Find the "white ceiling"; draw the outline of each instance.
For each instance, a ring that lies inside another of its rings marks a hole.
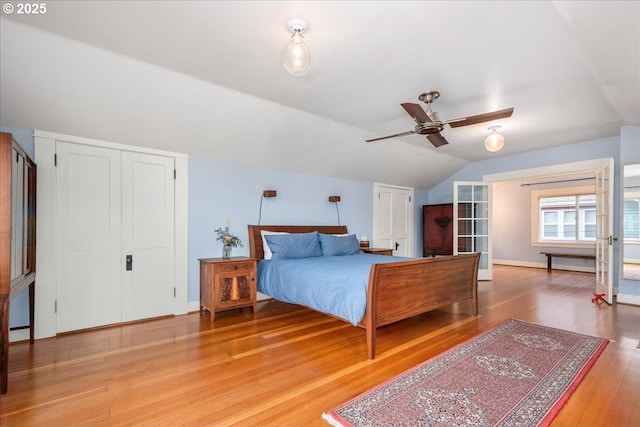
[[[472,161],[619,135],[621,125],[640,125],[640,1],[509,2],[505,1],[127,1],[49,1],[44,15],[2,14],[0,24],[0,124],[10,127],[35,129],[181,152],[196,156],[300,172],[429,189]],[[512,107],[516,109],[510,119],[442,131],[451,144],[435,149],[423,136],[411,135],[368,145],[365,139],[411,130],[414,125],[399,103],[418,102],[419,93],[436,89],[442,94],[433,107],[445,120]],[[290,18],[304,18],[310,26],[304,36],[314,55],[314,67],[305,77],[290,77],[280,66],[279,51],[290,36],[285,25]],[[483,141],[491,124],[500,124],[507,143],[502,151],[492,154],[484,150]]]

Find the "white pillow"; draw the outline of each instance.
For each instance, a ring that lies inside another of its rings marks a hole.
[[[263,244],[264,259],[267,260],[272,258],[272,252],[264,236],[267,235],[285,234],[289,234],[291,233],[283,232],[278,232],[272,231],[262,230],[260,231]]]

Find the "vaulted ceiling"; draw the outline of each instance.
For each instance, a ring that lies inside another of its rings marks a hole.
[[[640,1],[499,2],[479,1],[131,1],[47,1],[45,13],[37,15],[3,11],[0,20],[0,124],[9,127],[35,129],[187,153],[194,156],[279,169],[428,189],[473,161],[618,135],[622,125],[640,125]],[[399,104],[407,102],[420,103],[417,96],[432,89],[442,93],[433,106],[443,120],[514,107],[512,118],[441,131],[450,144],[436,149],[422,135],[411,135],[368,144],[365,139],[412,130],[415,124]],[[309,23],[305,38],[315,58],[312,70],[304,77],[292,77],[281,67],[278,53],[289,37],[286,23],[291,18],[303,18]],[[488,153],[482,144],[492,124],[500,125],[506,144],[498,153]]]

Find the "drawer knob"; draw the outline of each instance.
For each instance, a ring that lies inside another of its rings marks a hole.
[[[238,268],[237,264],[236,266],[235,264],[233,268],[237,270]]]

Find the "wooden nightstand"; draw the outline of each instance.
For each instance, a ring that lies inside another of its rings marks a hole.
[[[373,248],[369,247],[371,248],[361,248],[362,251],[369,254],[383,255],[392,256],[393,249],[381,248]]]
[[[214,322],[215,312],[244,307],[252,307],[255,316],[256,310],[256,278],[257,258],[233,257],[230,259],[214,258],[200,259],[200,312],[206,309],[210,314],[210,321]]]

